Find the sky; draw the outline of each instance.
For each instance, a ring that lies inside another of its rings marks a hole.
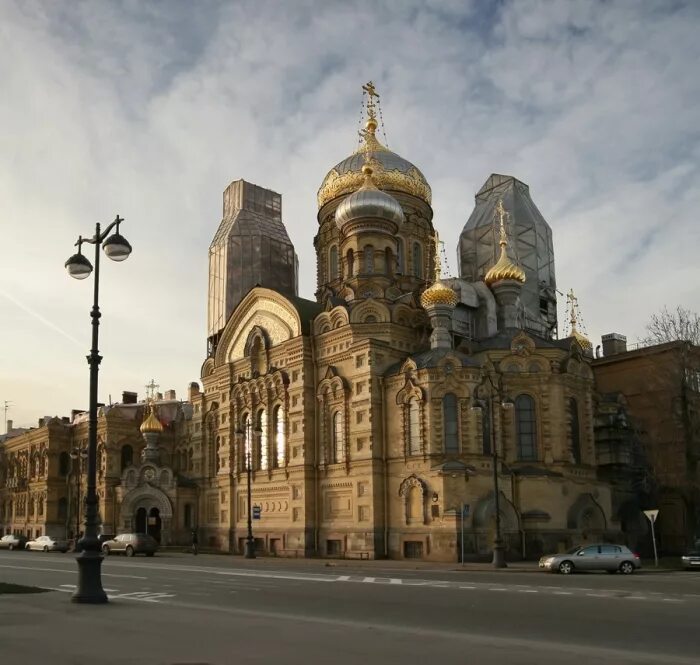
[[[379,91],[389,147],[421,168],[432,187],[435,225],[446,245],[449,268],[457,274],[456,241],[474,206],[474,195],[492,172],[512,175],[529,184],[532,197],[553,230],[558,289],[576,292],[585,329],[595,345],[603,333],[620,332],[632,342],[643,336],[649,316],[666,306],[700,311],[700,78],[695,70],[700,59],[700,2],[666,0],[552,1],[536,0],[212,1],[0,1],[0,411],[7,400],[15,427],[36,425],[38,418],[87,408],[92,278],[78,283],[63,269],[79,235],[89,236],[120,214],[134,254],[122,263],[101,260],[100,402],[120,401],[123,389],[143,394],[150,379],[183,398],[205,359],[208,246],[221,220],[223,189],[239,177],[283,194],[283,218],[300,259],[300,296],[313,299],[315,287],[316,192],[327,171],[356,148],[362,84],[372,79]]]

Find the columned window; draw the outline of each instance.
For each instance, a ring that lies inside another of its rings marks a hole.
[[[347,277],[353,277],[354,273],[354,253],[352,249],[348,249],[346,257],[347,267]]]
[[[124,445],[121,450],[121,471],[122,471],[133,463],[133,449],[131,445]]]
[[[273,416],[274,440],[273,460],[272,460],[274,468],[280,468],[284,466],[285,460],[285,427],[284,414],[282,409],[279,405],[274,409]]]
[[[571,422],[571,446],[574,463],[581,464],[580,429],[578,409],[576,398],[569,398],[569,407]]]
[[[397,242],[397,273],[402,274],[404,273],[404,244],[402,239],[398,237]]]
[[[443,398],[443,425],[444,449],[446,453],[455,453],[459,452],[458,419],[458,404],[456,395],[453,393],[447,393]]]
[[[528,395],[519,395],[515,401],[516,434],[518,459],[525,461],[532,461],[537,459],[537,437],[535,404],[533,398]]]
[[[408,407],[408,455],[416,455],[420,454],[420,405],[418,400],[415,396],[409,400]]]
[[[245,414],[243,417],[243,430],[245,439],[244,444],[244,453],[245,457],[244,462],[244,467],[247,471],[249,465],[252,469],[252,437],[251,424],[249,414]]]
[[[268,439],[267,416],[265,409],[261,409],[258,413],[257,420],[257,427],[260,431],[259,442],[259,446],[257,452],[258,469],[267,470],[269,465],[269,458],[268,447],[269,443]]]
[[[340,463],[344,461],[345,455],[342,419],[342,414],[339,410],[333,414],[332,423],[333,453],[333,463]]]

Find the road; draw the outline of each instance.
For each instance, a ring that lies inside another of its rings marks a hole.
[[[573,657],[584,663],[657,663],[685,665],[700,662],[700,573],[643,573],[630,576],[595,574],[564,576],[528,571],[460,570],[457,565],[417,570],[400,562],[345,562],[332,567],[318,561],[261,559],[164,553],[152,559],[109,556],[103,565],[103,583],[111,601],[106,607],[78,606],[68,602],[78,575],[73,555],[0,551],[0,582],[40,586],[54,590],[41,595],[0,596],[0,641],[3,651],[25,662],[38,662],[44,647],[29,638],[38,631],[45,632],[56,663],[75,663],[98,647],[101,663],[289,663],[402,663],[422,656],[447,663],[528,664]],[[88,644],[74,638],[86,630],[90,634]]]

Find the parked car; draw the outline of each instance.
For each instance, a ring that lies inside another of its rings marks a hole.
[[[686,570],[696,569],[700,570],[700,540],[695,542],[693,549],[689,550],[685,555],[681,557],[681,561],[683,566]]]
[[[12,550],[16,549],[20,550],[24,549],[27,542],[27,537],[22,535],[7,534],[0,539],[0,549],[7,549]]]
[[[565,574],[570,574],[574,572],[604,570],[610,573],[618,572],[625,574],[630,574],[641,567],[641,562],[638,555],[622,545],[604,543],[591,545],[579,546],[573,548],[564,553],[546,555],[540,558],[539,567],[545,570]]]
[[[127,556],[132,556],[142,553],[152,557],[158,549],[158,542],[150,535],[139,533],[118,534],[114,539],[106,541],[102,545],[102,550],[106,556],[112,553],[123,553]]]
[[[47,552],[52,551],[59,551],[64,553],[68,551],[69,545],[67,541],[63,540],[57,540],[50,536],[41,536],[33,540],[28,541],[25,546],[25,549],[30,550],[35,550]]]

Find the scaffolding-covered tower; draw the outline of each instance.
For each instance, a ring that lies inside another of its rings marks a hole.
[[[547,339],[557,335],[556,285],[552,233],[550,227],[531,198],[528,185],[511,176],[492,174],[476,195],[474,209],[461,233],[459,243],[459,255],[460,277],[470,282],[482,281],[487,272],[499,259],[499,230],[494,221],[496,217],[496,207],[501,200],[509,213],[508,234],[511,239],[509,249],[516,263],[525,270],[526,279],[519,298],[523,308],[523,327]]]
[[[223,196],[223,219],[211,243],[209,253],[209,287],[207,335],[210,356],[216,347],[219,336],[231,314],[251,288],[258,286],[268,287],[286,295],[295,296],[298,290],[298,261],[294,248],[282,220],[282,197],[278,193],[242,180],[233,181],[226,189]]]

